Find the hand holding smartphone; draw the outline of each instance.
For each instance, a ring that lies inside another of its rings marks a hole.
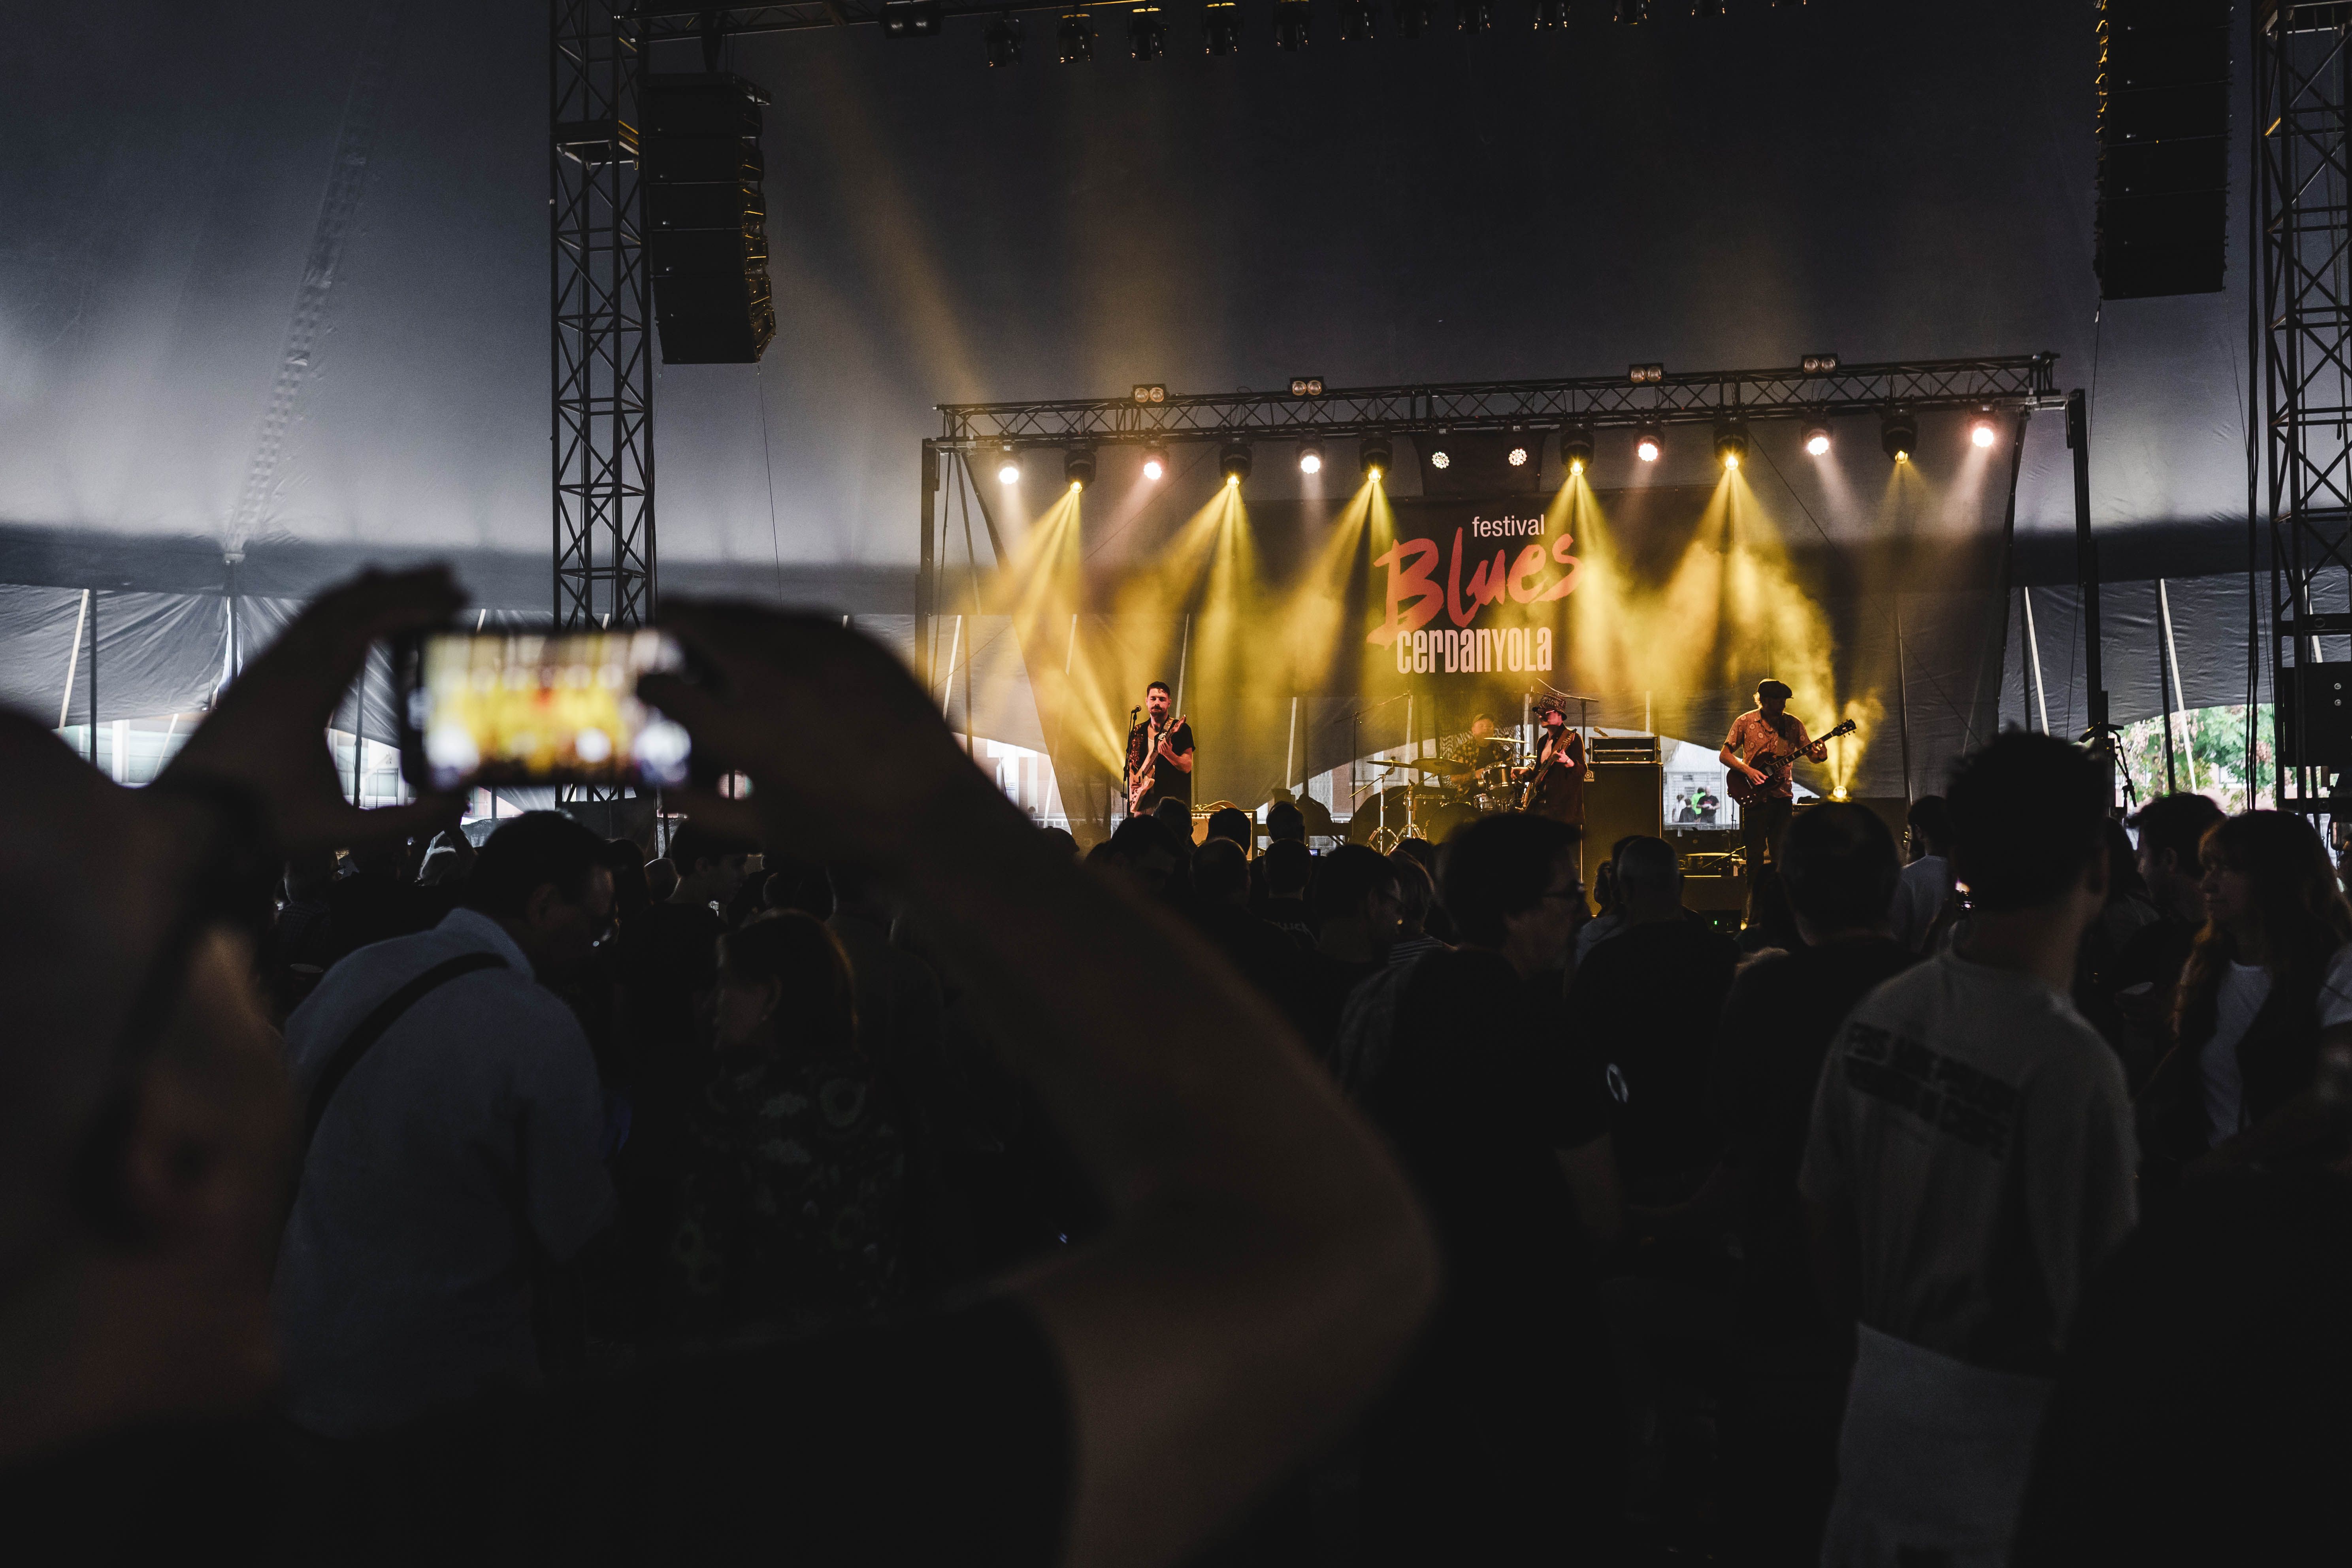
[[[647,673],[686,674],[688,661],[674,638],[656,629],[553,633],[438,630],[402,638],[393,648],[403,773],[419,793],[442,793],[472,784],[500,786],[574,784],[675,788],[694,775],[693,746],[686,730],[636,698],[637,681]]]

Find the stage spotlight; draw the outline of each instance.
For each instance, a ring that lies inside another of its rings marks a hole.
[[[1242,19],[1237,0],[1211,0],[1203,8],[1203,25],[1206,53],[1221,56],[1230,55],[1237,52]]]
[[[1916,447],[1918,431],[1916,418],[1907,411],[1898,408],[1888,412],[1882,420],[1882,446],[1888,458],[1898,463],[1907,462]]]
[[[1570,475],[1581,475],[1589,469],[1593,460],[1593,439],[1591,426],[1577,425],[1563,426],[1560,436],[1560,447],[1563,465]]]
[[[1400,0],[1397,9],[1401,33],[1406,39],[1416,39],[1428,30],[1431,18],[1431,7],[1426,0]]]
[[[1993,447],[1998,436],[1997,423],[1990,410],[1980,412],[1970,420],[1969,428],[1969,437],[1974,446],[1981,448]]]
[[[1066,450],[1065,459],[1065,477],[1075,487],[1091,486],[1096,477],[1097,468],[1096,455],[1092,448],[1081,447]]]
[[[1529,449],[1523,445],[1514,445],[1507,453],[1507,462],[1514,468],[1525,467],[1529,459]]]
[[[1375,481],[1381,479],[1392,461],[1392,449],[1390,438],[1383,434],[1363,437],[1360,443],[1360,464],[1364,476]]]
[[[1008,452],[1002,460],[997,474],[1000,483],[1008,488],[1018,484],[1022,477],[1022,471],[1016,458]]]
[[[1167,27],[1157,6],[1139,6],[1130,13],[1129,33],[1131,58],[1139,61],[1160,58],[1166,52]]]
[[[1820,457],[1826,455],[1831,449],[1832,442],[1831,431],[1825,424],[1812,423],[1804,427],[1803,449],[1811,456]]]
[[[1836,353],[1809,353],[1802,356],[1801,363],[1801,369],[1805,374],[1818,374],[1834,372],[1839,367],[1840,360]]]
[[[1736,470],[1745,459],[1749,447],[1748,430],[1744,421],[1727,420],[1717,423],[1713,447],[1718,462],[1727,470]]]
[[[1156,482],[1164,477],[1169,468],[1169,458],[1165,449],[1155,446],[1146,447],[1143,454],[1142,473],[1148,481]]]
[[[1664,366],[1659,363],[1639,363],[1629,366],[1629,380],[1634,384],[1647,384],[1663,383]]]
[[[1297,461],[1300,472],[1309,475],[1318,474],[1323,465],[1323,451],[1319,442],[1309,440],[1300,444]]]
[[[1276,0],[1275,10],[1275,40],[1278,48],[1294,53],[1310,41],[1312,14],[1309,0]]]
[[[1455,15],[1457,30],[1465,34],[1478,34],[1490,31],[1493,24],[1493,0],[1455,0]]]
[[[1157,404],[1165,402],[1167,395],[1165,385],[1161,384],[1138,384],[1133,386],[1131,395],[1134,402],[1139,405]]]
[[[1613,13],[1615,21],[1622,25],[1639,25],[1647,19],[1649,6],[1648,0],[1616,0]]]
[[[1019,18],[1005,15],[990,23],[984,33],[988,66],[992,68],[1007,67],[1018,64],[1021,58],[1024,27]]]
[[[1291,395],[1295,396],[1319,397],[1324,395],[1324,379],[1318,376],[1306,377],[1293,377],[1289,384]]]
[[[1221,470],[1228,484],[1236,484],[1247,479],[1252,471],[1252,451],[1248,445],[1232,442],[1223,447],[1220,456]]]
[[[942,16],[940,0],[885,0],[880,11],[884,36],[889,38],[932,37],[940,33]]]
[[[1093,56],[1095,31],[1092,18],[1085,11],[1074,11],[1064,16],[1059,21],[1056,33],[1059,62],[1066,65],[1091,62]]]
[[[1441,447],[1431,452],[1429,458],[1432,467],[1440,470],[1444,470],[1451,467],[1450,454]]]
[[[1655,462],[1662,453],[1662,437],[1658,427],[1654,426],[1644,426],[1637,432],[1635,448],[1636,457],[1644,463]]]
[[[1377,9],[1371,0],[1342,0],[1339,38],[1343,42],[1371,41],[1377,35]]]
[[[1534,29],[1538,31],[1559,30],[1565,24],[1567,10],[1566,0],[1535,0],[1532,21]]]

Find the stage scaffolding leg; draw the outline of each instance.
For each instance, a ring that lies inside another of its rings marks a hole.
[[[936,589],[935,584],[935,499],[940,479],[939,453],[929,439],[922,444],[920,472],[920,534],[915,607],[914,648],[927,690],[934,684],[936,674],[933,645]]]

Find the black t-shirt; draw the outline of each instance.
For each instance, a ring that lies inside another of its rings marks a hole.
[[[1068,1401],[1055,1352],[1024,1308],[1001,1300],[953,1315],[673,1364],[443,1416],[394,1440],[305,1457],[260,1419],[122,1433],[0,1470],[0,1512],[19,1561],[128,1564],[212,1560],[261,1565],[352,1561],[551,1563],[1053,1563],[1062,1552],[1073,1459]],[[339,1492],[332,1478],[354,1469],[365,1479]]]
[[[1870,992],[1916,960],[1891,938],[1871,937],[1807,948],[1757,962],[1738,973],[1725,1002],[1706,1087],[1707,1121],[1721,1142],[1722,1159],[1743,1179],[1748,1201],[1741,1232],[1746,1267],[1743,1309],[1752,1329],[1771,1337],[1804,1331],[1818,1325],[1797,1183],[1822,1061],[1843,1017]]]
[[[1160,800],[1173,798],[1190,805],[1192,799],[1192,774],[1159,756],[1154,766],[1152,784],[1138,807],[1139,812],[1149,812]],[[1151,728],[1148,721],[1132,727],[1128,740],[1128,777],[1130,783],[1148,758],[1158,757],[1151,740]],[[1195,742],[1188,722],[1176,724],[1170,741],[1170,749],[1181,756],[1194,748]]]
[[[1716,1152],[1704,1117],[1704,1085],[1717,1024],[1738,956],[1736,942],[1692,917],[1633,925],[1592,948],[1580,962],[1567,1001],[1580,1050],[1620,1104],[1613,1129],[1620,1165],[1633,1201],[1664,1202],[1688,1194],[1676,1190]]]

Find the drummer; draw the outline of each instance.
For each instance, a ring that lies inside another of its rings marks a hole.
[[[1481,778],[1486,770],[1506,766],[1510,759],[1510,744],[1496,736],[1496,721],[1491,712],[1475,715],[1466,735],[1459,734],[1448,738],[1441,751],[1445,761],[1455,765],[1444,774],[1453,789],[1465,795],[1476,793],[1497,774]]]

